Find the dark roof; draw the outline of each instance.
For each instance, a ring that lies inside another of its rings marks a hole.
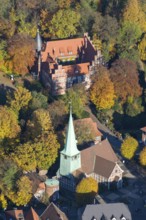
[[[95,158],[94,173],[98,174],[99,175],[104,177],[109,178],[113,170],[116,165],[116,163],[105,159],[101,157],[97,156]]]
[[[97,220],[102,220],[100,219],[104,216],[105,218],[110,220],[112,216],[116,218],[116,220],[121,220],[122,217],[124,217],[128,220],[132,220],[131,214],[127,206],[123,203],[112,203],[110,204],[97,204],[87,205],[83,211],[83,213],[81,209],[79,212],[82,217],[80,218],[83,220],[89,220],[93,219],[93,217]]]
[[[115,163],[116,161],[117,163],[118,159],[111,146],[108,140],[106,139],[101,142],[97,144],[85,149],[81,151],[81,163],[82,171],[88,174],[91,174],[89,173],[93,172],[94,168],[95,156],[98,156],[104,159]]]
[[[51,203],[45,210],[40,217],[41,219],[42,220],[47,220],[45,219],[54,220],[68,220],[67,215],[66,217],[65,213],[62,212],[55,204]]]

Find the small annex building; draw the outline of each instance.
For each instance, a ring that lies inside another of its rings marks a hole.
[[[101,63],[102,61],[101,51],[96,49],[93,43],[86,32],[83,37],[79,38],[69,39],[56,40],[48,41],[42,44],[41,37],[38,31],[36,41],[37,39],[37,49],[38,71],[40,75],[41,80],[46,87],[50,89],[53,95],[58,95],[65,94],[67,88],[69,88],[78,83],[84,83],[86,90],[90,87],[91,82],[90,77],[95,71],[95,67]]]
[[[64,149],[60,153],[60,166],[59,171],[60,189],[66,189],[74,192],[77,184],[83,176],[86,177],[92,177],[100,183],[104,183],[109,190],[111,183],[115,183],[118,188],[122,187],[122,177],[124,172],[121,168],[118,163],[119,161],[110,144],[108,140],[106,139],[85,149],[80,152],[77,148],[77,142],[75,136],[73,121],[71,110],[70,111],[69,121],[65,145]]]

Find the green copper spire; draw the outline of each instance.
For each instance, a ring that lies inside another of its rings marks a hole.
[[[73,156],[79,153],[79,152],[77,148],[77,141],[76,141],[74,128],[72,114],[72,107],[70,107],[70,115],[69,119],[68,128],[67,134],[65,147],[63,151],[61,152],[64,154],[68,156]]]

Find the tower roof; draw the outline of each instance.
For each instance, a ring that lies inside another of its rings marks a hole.
[[[65,147],[62,152],[64,154],[68,156],[73,156],[78,154],[79,152],[79,150],[77,148],[77,142],[75,136],[74,126],[73,124],[72,111],[70,107],[70,114],[68,126],[66,141]]]
[[[40,52],[41,50],[42,44],[42,40],[39,32],[39,28],[37,31],[36,41],[37,45],[36,46],[37,52]]]

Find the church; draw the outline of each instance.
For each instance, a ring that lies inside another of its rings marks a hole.
[[[106,139],[95,144],[80,151],[78,150],[77,145],[77,141],[75,135],[74,127],[73,122],[72,112],[70,109],[70,114],[69,119],[66,141],[64,148],[60,153],[60,167],[58,173],[60,184],[60,189],[65,191],[68,190],[71,192],[75,192],[76,186],[80,180],[84,177],[91,177],[95,179],[99,183],[105,184],[109,190],[111,185],[113,182],[117,188],[122,187],[122,177],[124,172],[121,168],[118,163],[119,161],[108,140]]]

